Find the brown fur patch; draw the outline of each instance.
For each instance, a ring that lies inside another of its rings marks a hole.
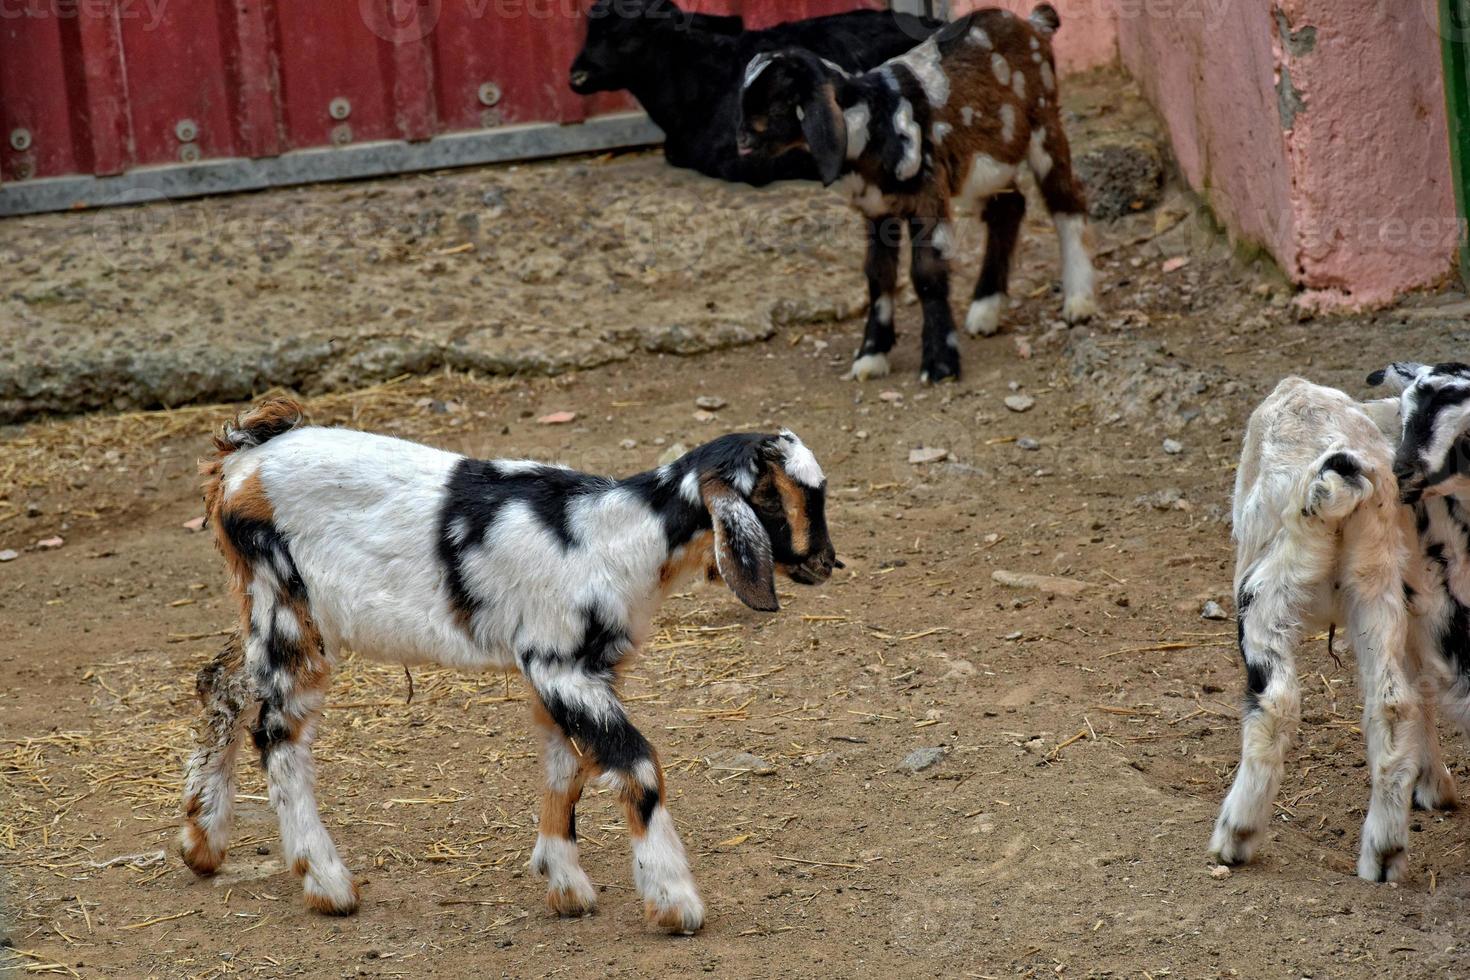
[[[659,580],[661,589],[665,591],[683,581],[697,572],[704,572],[707,576],[715,566],[713,532],[704,531],[699,533],[661,565]]]
[[[552,912],[562,917],[578,917],[590,914],[595,911],[596,907],[595,899],[588,902],[571,890],[559,889],[549,889],[547,895],[547,905]]]
[[[292,863],[292,870],[298,877],[305,877],[310,870],[310,863],[309,859],[303,856],[298,856]]]
[[[781,499],[786,517],[791,530],[791,542],[793,551],[798,555],[807,555],[811,546],[811,534],[810,521],[806,508],[806,493],[783,469],[772,469],[774,485]]]
[[[325,915],[340,916],[346,916],[354,914],[358,909],[360,902],[360,889],[355,880],[352,884],[352,891],[348,904],[339,907],[335,905],[326,897],[309,893],[305,893],[305,902],[308,907],[317,912]]]
[[[206,834],[195,818],[200,809],[199,801],[194,798],[192,810],[183,822],[181,840],[181,856],[185,863],[196,875],[207,877],[216,873],[226,858],[226,848],[211,848]]]
[[[540,832],[550,837],[568,839],[572,837],[575,807],[581,796],[588,773],[596,765],[590,756],[581,755],[578,770],[565,790],[554,790],[548,787],[543,790],[540,817]],[[535,725],[545,733],[558,733],[565,737],[539,698],[533,696],[532,709]]]

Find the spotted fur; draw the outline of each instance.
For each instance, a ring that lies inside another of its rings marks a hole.
[[[775,575],[812,585],[828,580],[837,563],[825,521],[825,477],[809,450],[793,433],[726,435],[657,470],[618,480],[528,461],[471,459],[408,442],[355,431],[307,427],[298,405],[277,400],[264,404],[225,429],[203,467],[208,513],[241,610],[241,635],[200,677],[206,724],[186,775],[183,844],[186,862],[202,874],[217,869],[227,848],[235,749],[248,707],[259,706],[252,729],[279,819],[284,860],[303,879],[307,903],[323,913],[346,914],[358,908],[358,888],[318,816],[310,745],[333,665],[343,648],[385,661],[518,671],[530,684],[545,773],[541,826],[531,865],[549,879],[548,905],[562,915],[592,911],[596,894],[578,863],[574,808],[585,783],[596,777],[617,791],[634,841],[635,882],[652,921],[679,932],[699,929],[705,914],[671,818],[657,753],[633,723],[616,691],[619,674],[643,643],[661,598],[690,573],[719,577],[749,606],[777,610]]]
[[[986,257],[965,324],[970,333],[989,334],[998,329],[1025,204],[1015,179],[1022,164],[1030,166],[1052,215],[1060,241],[1065,319],[1076,323],[1095,314],[1094,273],[1085,242],[1085,195],[1073,169],[1055,90],[1055,64],[1050,39],[1060,23],[1054,9],[1043,3],[1027,21],[1003,10],[982,10],[953,23],[909,51],[864,74],[849,75],[799,47],[761,55],[743,84],[740,146],[773,154],[793,148],[810,151],[826,184],[842,179],[867,223],[870,309],[866,333],[852,369],[858,380],[886,374],[895,337],[891,311],[903,234],[907,227],[913,252],[912,276],[924,313],[922,379],[935,382],[959,376],[960,360],[949,302],[949,259],[956,210],[979,211],[989,231]]]

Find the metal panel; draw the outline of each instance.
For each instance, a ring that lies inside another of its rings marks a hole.
[[[574,127],[543,126],[496,135],[504,127],[576,123],[626,112],[633,104],[626,96],[578,97],[565,84],[566,70],[584,38],[582,11],[592,0],[196,0],[152,4],[134,0],[0,0],[0,214],[33,211],[49,200],[62,207],[122,202],[161,192],[206,193],[308,180],[307,167],[319,167],[322,179],[387,172],[384,166],[444,166],[442,145],[415,150],[414,145],[453,133],[475,133],[483,138],[454,142],[456,160],[502,159],[515,146],[536,156],[618,145],[613,138],[645,141],[658,137],[655,128],[623,119],[581,135]],[[709,12],[742,14],[751,28],[863,7],[883,7],[881,0],[696,0],[689,6]],[[271,164],[270,158],[312,148],[323,151]],[[165,164],[184,167],[179,174],[161,175]],[[332,163],[332,147],[345,158]]]

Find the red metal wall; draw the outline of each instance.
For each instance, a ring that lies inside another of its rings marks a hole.
[[[140,166],[227,157],[270,157],[289,150],[388,139],[422,140],[439,133],[529,122],[572,122],[634,105],[621,96],[578,97],[569,90],[565,72],[584,38],[582,12],[591,0],[0,0],[0,181],[75,174],[112,175]],[[882,6],[877,0],[706,0],[692,5],[707,12],[742,13],[753,27],[864,6]]]

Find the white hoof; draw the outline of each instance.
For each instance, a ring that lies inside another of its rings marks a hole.
[[[674,933],[689,934],[696,932],[703,926],[705,917],[704,906],[691,880],[658,886],[645,899],[645,912],[650,923]]]
[[[539,835],[530,862],[533,871],[548,880],[547,905],[557,914],[566,917],[586,915],[595,911],[597,899],[596,889],[580,865],[577,844],[572,841]]]
[[[340,860],[318,864],[298,860],[297,869],[302,871],[301,864],[306,863],[303,873],[303,887],[306,904],[315,911],[328,915],[350,915],[356,912],[360,901],[358,888],[350,872]]]
[[[973,301],[966,316],[965,329],[972,336],[992,336],[998,331],[1005,298],[1002,294],[995,294],[980,300]]]
[[[1209,847],[1209,854],[1217,863],[1232,866],[1248,863],[1252,858],[1262,836],[1261,832],[1230,825],[1223,819],[1217,822]]]
[[[890,374],[890,365],[887,355],[879,353],[861,356],[854,361],[848,376],[851,380],[864,381],[884,377]]]
[[[1361,850],[1357,871],[1359,877],[1371,882],[1382,883],[1396,882],[1402,880],[1407,873],[1408,861],[1407,848],[1365,838]]]
[[[1087,321],[1096,315],[1100,311],[1092,294],[1088,293],[1067,297],[1064,303],[1063,312],[1063,319],[1070,324],[1075,324]]]

